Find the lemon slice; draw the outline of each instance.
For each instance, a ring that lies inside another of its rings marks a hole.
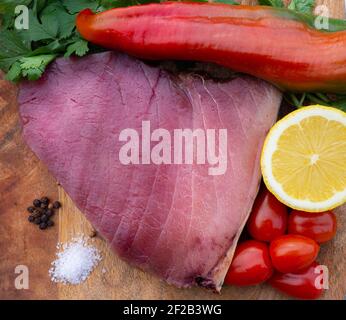
[[[261,168],[264,181],[268,189],[282,202],[292,208],[312,212],[319,212],[332,209],[346,202],[346,113],[333,108],[316,105],[302,108],[289,114],[274,125],[266,137],[261,158]]]

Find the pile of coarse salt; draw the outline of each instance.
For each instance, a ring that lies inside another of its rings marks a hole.
[[[57,248],[59,251],[57,254],[57,259],[52,262],[52,266],[49,272],[52,281],[67,284],[78,284],[86,280],[89,275],[101,260],[101,256],[98,249],[93,246],[88,244],[86,237],[81,236],[71,240],[69,243],[62,244],[58,244]]]

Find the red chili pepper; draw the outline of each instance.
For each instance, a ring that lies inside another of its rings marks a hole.
[[[262,6],[229,5],[210,3],[183,3],[173,2],[112,9],[95,15],[88,9],[79,13],[76,23],[78,30],[83,37],[91,42],[108,48],[120,50],[141,58],[158,60],[165,59],[205,61],[219,64],[237,71],[247,73],[266,80],[280,87],[291,91],[346,92],[346,31],[332,32],[325,32],[314,29],[306,22],[300,19],[289,10]]]

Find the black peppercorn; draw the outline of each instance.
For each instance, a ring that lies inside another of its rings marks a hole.
[[[40,201],[41,201],[41,203],[48,205],[49,204],[49,200],[48,197],[42,197]]]
[[[39,227],[42,231],[43,230],[47,228],[47,223],[46,222],[41,222],[43,223],[40,223]]]
[[[48,218],[49,217],[53,216],[54,212],[52,209],[47,209],[45,210],[45,214]]]
[[[39,217],[35,218],[34,219],[34,223],[38,225],[41,223],[41,218]]]
[[[42,213],[39,209],[35,209],[32,214],[33,217],[36,218],[41,216],[42,214]]]
[[[33,201],[33,205],[36,207],[40,207],[41,203],[42,202],[38,199],[36,199]]]
[[[27,210],[30,214],[27,219],[31,223],[38,225],[41,230],[43,230],[54,225],[54,222],[49,219],[54,215],[55,211],[55,209],[59,209],[61,207],[61,203],[59,201],[51,202],[50,201],[48,197],[43,197],[40,199],[34,199],[33,202],[33,206],[28,206]]]
[[[55,201],[53,204],[53,208],[55,209],[59,209],[61,206],[60,202],[59,201]]]
[[[43,210],[44,209],[48,208],[48,204],[43,203],[42,202],[40,206]]]
[[[52,220],[48,220],[47,222],[47,226],[50,227],[54,225],[54,222]]]
[[[33,213],[35,209],[33,206],[31,206],[27,208],[27,210],[29,213]]]

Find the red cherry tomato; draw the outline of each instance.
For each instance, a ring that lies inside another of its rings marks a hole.
[[[273,270],[269,254],[269,250],[267,244],[253,240],[248,240],[238,245],[235,251],[234,257],[225,279],[225,283],[231,285],[245,286],[246,285],[255,285],[263,282],[267,280],[271,277]]]
[[[277,237],[285,234],[286,229],[287,225],[287,221],[288,215],[286,206],[278,201],[269,191],[265,189],[258,196],[256,200],[251,214],[248,221],[247,225],[247,229],[250,235],[255,239],[261,241],[266,241],[270,242]]]
[[[313,263],[317,256],[319,251],[319,245],[313,240],[309,238],[303,236],[297,235],[285,235],[277,238],[271,242],[270,247],[270,255],[274,268],[280,272],[284,273],[297,272],[309,266]]]
[[[337,225],[336,218],[333,212],[329,211],[318,213],[310,213],[294,210],[293,210],[289,217],[288,224],[288,232],[292,234],[299,234],[310,238],[320,243],[326,242],[332,239],[336,232]]]
[[[322,283],[316,278],[320,276],[320,273],[315,273],[317,263],[313,263],[311,266],[302,270],[298,273],[288,273],[284,274],[280,273],[275,273],[269,281],[270,285],[282,292],[297,298],[304,299],[316,299],[320,297],[323,290],[321,284],[323,284],[323,280]]]

